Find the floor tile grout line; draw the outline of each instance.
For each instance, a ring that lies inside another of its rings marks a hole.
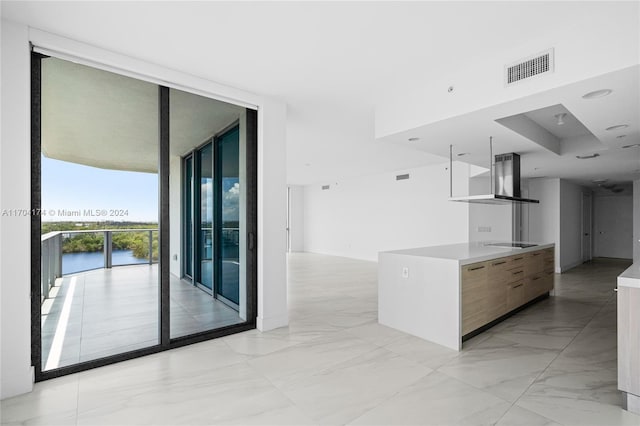
[[[246,363],[249,369],[250,369],[263,378],[281,395],[288,401],[290,402],[292,406],[299,410],[307,419],[311,421],[311,424],[315,424],[312,418],[309,417],[295,402],[277,386],[273,382],[272,380],[262,373],[255,368],[249,363],[252,359],[246,360],[243,362]]]
[[[507,412],[513,408],[527,392],[537,381],[562,354],[587,328],[591,324],[595,318],[606,306],[611,298],[611,295],[594,314],[591,318],[573,338],[567,343],[549,363],[534,379],[531,383],[518,397],[511,405],[507,411],[496,421],[496,424],[505,416]],[[546,417],[536,412],[535,414],[539,415],[546,418]]]

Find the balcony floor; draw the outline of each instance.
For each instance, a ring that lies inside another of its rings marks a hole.
[[[158,344],[159,314],[159,286],[157,265],[146,264],[94,270],[65,276],[57,281],[49,299],[45,300],[42,307],[42,368],[46,370]],[[171,276],[170,299],[171,333],[172,338],[243,322],[236,311],[189,283]]]

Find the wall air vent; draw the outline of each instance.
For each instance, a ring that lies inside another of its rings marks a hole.
[[[516,83],[534,76],[555,71],[554,70],[554,50],[552,48],[544,52],[520,60],[514,63],[505,66],[505,86],[509,86]]]
[[[396,175],[396,179],[397,181],[401,180],[405,180],[410,179],[410,174],[407,173],[407,174]]]
[[[330,189],[330,185],[323,185],[322,188],[322,190],[328,190]]]

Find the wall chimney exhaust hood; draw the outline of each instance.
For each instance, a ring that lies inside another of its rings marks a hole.
[[[490,137],[490,157],[491,161],[490,170],[490,179],[491,191],[489,194],[465,196],[461,197],[453,197],[452,148],[450,144],[450,201],[484,204],[501,204],[524,203],[539,203],[539,200],[524,198],[521,197],[520,164],[520,158],[519,154],[511,153],[497,155],[493,159],[492,146],[492,137]],[[495,170],[495,180],[494,177],[494,168]]]

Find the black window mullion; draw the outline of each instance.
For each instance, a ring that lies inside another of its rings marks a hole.
[[[170,249],[170,228],[169,205],[170,198],[169,187],[169,175],[170,171],[169,154],[170,141],[169,132],[169,117],[170,112],[169,95],[169,87],[159,86],[159,186],[160,190],[159,205],[159,268],[160,290],[159,304],[160,320],[159,328],[160,336],[160,345],[169,347],[170,339]]]
[[[31,221],[31,344],[31,360],[35,375],[35,380],[40,382],[42,373],[41,322],[41,300],[42,296],[41,279],[41,217],[37,214],[31,214]],[[41,60],[44,56],[32,51],[31,56],[31,200],[30,200],[32,212],[39,212],[41,207],[41,80]]]

